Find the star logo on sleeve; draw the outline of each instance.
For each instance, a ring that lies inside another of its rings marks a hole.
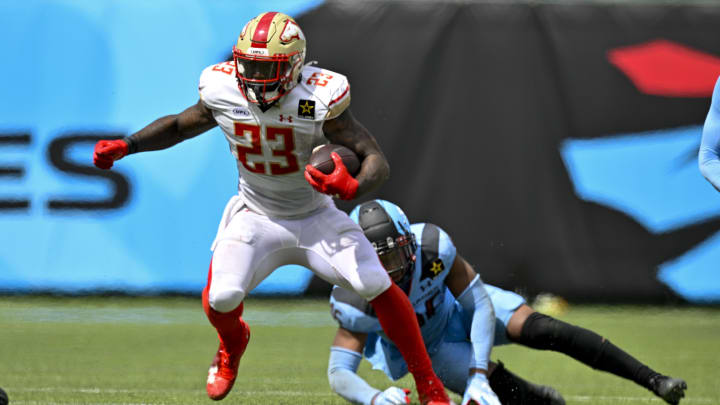
[[[311,100],[300,99],[298,106],[298,111],[297,113],[299,117],[306,118],[315,119],[315,101]]]
[[[431,262],[426,264],[424,268],[421,276],[421,280],[428,278],[434,278],[444,271],[445,267],[443,262],[441,258],[436,258]]]
[[[432,263],[432,267],[430,269],[431,272],[436,276],[441,272],[444,270],[444,266],[442,260],[438,258]]]

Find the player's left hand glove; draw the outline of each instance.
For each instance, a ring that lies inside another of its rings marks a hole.
[[[356,196],[358,185],[358,181],[350,175],[340,156],[336,153],[332,151],[331,156],[335,165],[334,171],[327,175],[310,165],[306,165],[304,175],[309,184],[317,191],[326,194],[336,196],[344,200],[351,200]]]
[[[501,403],[496,395],[490,387],[486,376],[480,373],[476,373],[469,378],[467,387],[462,401],[462,405],[471,405],[475,404],[480,405],[501,405]]]
[[[386,389],[386,390],[379,393],[374,397],[371,403],[373,405],[403,405],[410,404],[410,400],[409,395],[411,391],[408,389],[402,389],[394,386]]]
[[[103,169],[109,169],[113,166],[113,162],[120,159],[128,154],[129,150],[128,144],[122,140],[118,139],[116,140],[101,140],[96,143],[93,156],[93,162],[96,167]]]

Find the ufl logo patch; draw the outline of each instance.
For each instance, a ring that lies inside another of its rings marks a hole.
[[[306,118],[315,119],[315,101],[302,99],[299,102],[297,115],[302,118]]]
[[[250,116],[250,112],[248,108],[243,106],[237,106],[232,109],[232,113],[236,115],[245,116]]]

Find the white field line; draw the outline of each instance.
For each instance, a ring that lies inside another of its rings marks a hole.
[[[39,307],[37,308],[18,308],[9,313],[0,313],[0,319],[7,319],[13,322],[32,323],[66,323],[99,324],[107,323],[114,324],[188,324],[210,326],[201,308],[197,310],[180,309],[175,310],[162,307],[112,308],[63,308]],[[328,305],[327,310],[294,310],[290,308],[266,309],[259,309],[247,308],[243,317],[250,325],[275,326],[318,327],[333,326],[337,325],[330,315]]]
[[[53,387],[36,388],[18,387],[8,387],[4,390],[10,395],[14,392],[32,392],[55,393],[69,393],[92,394],[98,395],[117,394],[167,393],[171,392],[175,393],[188,392],[204,393],[204,390],[198,389],[124,389],[102,388],[75,388]],[[244,394],[255,395],[309,396],[313,397],[324,396],[332,397],[336,394],[330,392],[310,393],[303,391],[282,391],[278,390],[262,391],[247,391],[236,388],[235,390]],[[13,401],[14,405],[18,401]]]
[[[39,401],[33,401],[13,400],[12,403],[14,405],[50,405],[87,404],[93,404],[86,402],[61,402]],[[126,402],[118,403],[113,403],[103,402],[102,405],[167,405],[164,403],[124,403]]]
[[[607,403],[614,403],[618,402],[625,403],[634,403],[638,402],[643,403],[660,403],[664,404],[666,402],[655,396],[644,397],[622,396],[575,396],[564,396],[565,399],[570,401],[577,402],[601,401]],[[686,397],[680,401],[682,405],[689,404],[716,404],[718,400],[713,398],[701,397]]]
[[[76,402],[78,401],[68,402],[42,401],[31,400],[27,401],[21,400],[12,400],[12,405],[94,405],[98,404],[105,405],[181,405],[185,403],[179,403],[175,401],[171,402],[150,402],[146,403],[142,402],[96,402],[88,401]],[[311,400],[312,405],[317,405],[328,404],[332,402],[331,400],[318,400],[316,396]],[[295,404],[302,404],[305,399],[299,399],[292,402]],[[197,405],[197,401],[188,402],[185,404]]]
[[[182,389],[118,389],[89,387],[91,388],[72,388],[52,387],[36,388],[6,387],[6,391],[12,396],[12,392],[46,392],[92,394],[96,395],[157,393],[178,392],[202,392],[202,390]],[[657,397],[613,396],[576,396],[565,396],[566,400],[574,402],[580,402],[601,401],[605,403],[666,403]],[[303,391],[249,391],[237,390],[248,395],[269,395],[303,397],[332,397],[336,395],[330,392],[310,393]],[[681,404],[717,404],[717,398],[697,397],[686,397],[681,400]],[[36,405],[66,405],[70,402],[38,401],[23,401],[13,400],[11,404]],[[141,403],[134,403],[122,402],[114,403],[102,402],[107,405],[151,405],[166,404],[163,402]]]

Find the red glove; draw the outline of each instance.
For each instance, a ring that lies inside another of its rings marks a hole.
[[[326,194],[332,195],[344,200],[350,200],[355,197],[359,184],[357,180],[350,175],[340,156],[336,152],[332,152],[330,157],[334,160],[335,168],[332,173],[326,175],[311,165],[306,165],[304,175],[309,184],[317,191]]]
[[[96,143],[93,156],[93,162],[96,167],[103,169],[110,169],[115,161],[120,159],[128,154],[129,149],[128,144],[124,141],[119,139],[117,140],[101,140]]]

